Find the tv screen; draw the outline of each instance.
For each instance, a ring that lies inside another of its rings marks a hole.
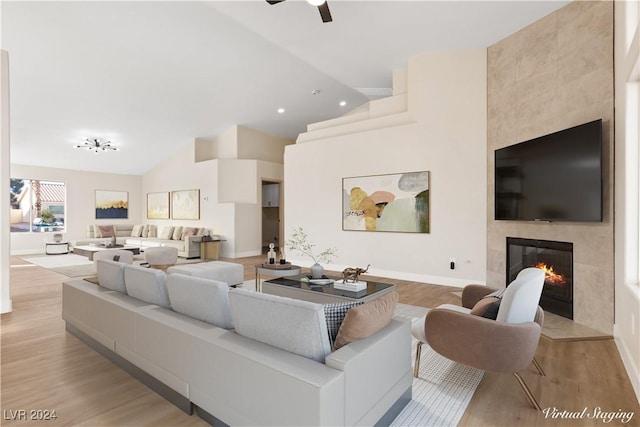
[[[554,221],[602,222],[602,119],[594,121],[500,149],[495,150],[495,220]]]

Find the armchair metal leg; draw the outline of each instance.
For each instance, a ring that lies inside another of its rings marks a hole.
[[[541,411],[541,408],[537,401],[524,381],[521,376],[517,373],[513,373],[527,397],[532,405],[536,410]]]
[[[545,372],[544,371],[539,363],[534,356],[533,361],[533,363],[536,368],[541,376],[546,376]]]
[[[423,344],[421,341],[418,341],[416,350],[416,354],[414,366],[414,377],[418,377],[419,372],[419,368],[421,356],[421,348]]]

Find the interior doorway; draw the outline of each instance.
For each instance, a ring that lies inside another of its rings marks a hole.
[[[281,182],[267,181],[262,180],[262,241],[263,253],[267,250],[270,243],[274,243],[277,253],[279,253],[279,248],[283,246],[282,237],[282,227],[281,214],[282,210],[281,187]]]

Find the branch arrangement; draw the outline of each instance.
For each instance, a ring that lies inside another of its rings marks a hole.
[[[299,227],[294,229],[291,237],[287,240],[286,245],[288,249],[310,257],[314,263],[322,262],[329,263],[335,258],[337,251],[335,247],[326,249],[318,254],[314,252],[315,245],[308,240],[308,236],[301,227]]]

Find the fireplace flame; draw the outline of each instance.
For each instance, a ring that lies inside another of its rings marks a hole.
[[[566,285],[566,281],[565,277],[561,274],[556,273],[553,266],[549,266],[543,262],[539,262],[534,266],[540,269],[545,272],[545,283],[546,283],[552,286],[562,286]]]

